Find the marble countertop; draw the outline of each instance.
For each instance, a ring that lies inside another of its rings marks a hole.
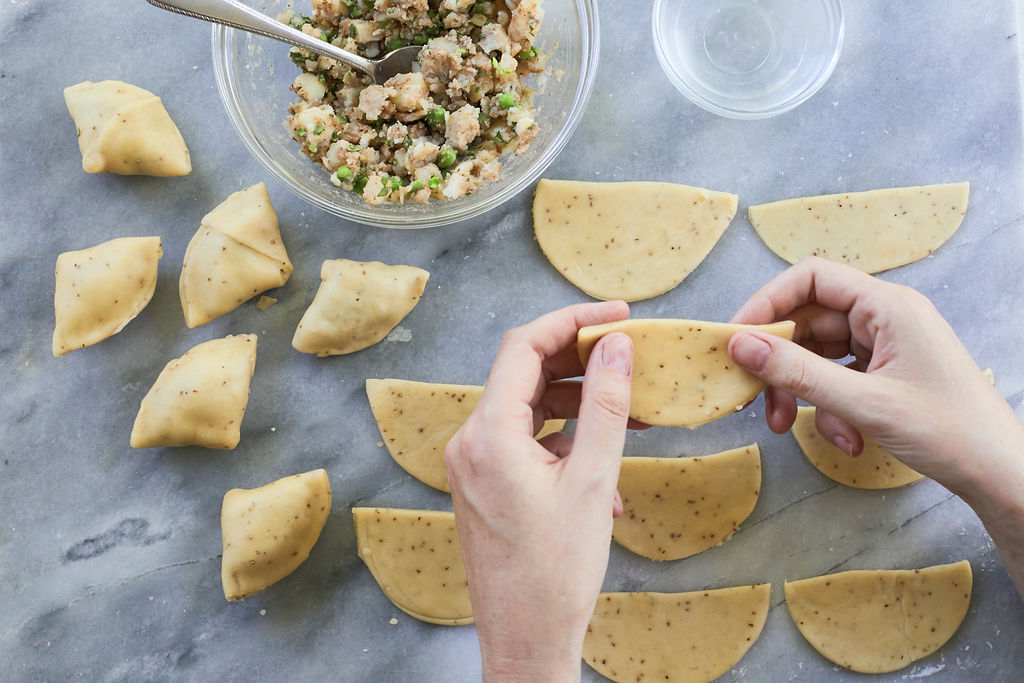
[[[480,677],[475,631],[421,624],[390,605],[356,554],[349,507],[363,505],[449,509],[450,499],[407,476],[383,450],[362,386],[367,376],[482,384],[503,331],[551,309],[588,299],[551,269],[532,238],[529,191],[469,223],[425,231],[389,231],[350,224],[306,205],[268,177],[234,134],[218,98],[210,65],[210,28],[135,2],[60,3],[6,0],[0,7],[0,183],[4,196],[0,228],[0,361],[5,379],[0,401],[0,679],[49,681],[232,680],[471,681]],[[554,178],[675,181],[739,193],[741,212],[705,262],[675,290],[633,306],[634,316],[727,320],[750,293],[785,266],[760,242],[745,217],[746,205],[792,196],[969,179],[970,206],[960,231],[931,257],[882,275],[925,291],[957,330],[981,367],[993,367],[1000,392],[1024,415],[1024,316],[1020,264],[1024,258],[1024,157],[1017,3],[1008,0],[956,3],[847,2],[846,46],[832,79],[809,102],[776,119],[743,122],[716,118],[687,102],[661,73],[649,37],[650,4],[600,1],[603,35],[598,85],[575,139],[545,174]],[[679,591],[771,581],[773,607],[761,638],[724,680],[854,680],[862,677],[832,666],[800,638],[783,605],[783,581],[844,569],[918,567],[968,558],[975,572],[974,598],[962,628],[938,653],[882,679],[1017,681],[1024,666],[1024,608],[980,523],[964,503],[930,480],[893,492],[856,491],[835,484],[810,467],[789,435],[775,436],[765,427],[761,399],[745,411],[692,431],[657,428],[627,436],[626,455],[702,455],[757,441],[763,452],[764,485],[753,515],[730,542],[684,561],[656,564],[613,545],[605,589]],[[199,329],[184,328],[177,290],[179,264],[202,215],[234,190],[267,180],[296,272],[265,313],[250,304]],[[262,335],[240,447],[227,453],[196,448],[132,450],[127,441],[138,405],[164,363],[202,340],[245,331]],[[292,576],[242,603],[226,603],[221,590],[219,509],[223,493],[323,466],[330,474],[335,507],[310,558]],[[154,301],[122,334],[58,360],[51,356],[53,265],[57,254],[120,236],[161,234],[165,251]],[[195,171],[182,179],[85,175],[61,89],[79,80],[126,80],[161,94],[191,148]],[[416,265],[432,272],[425,298],[401,324],[408,333],[351,356],[320,359],[292,351],[290,335],[319,283],[320,260],[339,257]],[[584,666],[584,681],[602,679]]]

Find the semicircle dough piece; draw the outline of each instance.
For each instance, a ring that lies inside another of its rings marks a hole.
[[[825,439],[815,427],[815,407],[800,406],[791,430],[805,456],[822,474],[839,483],[850,487],[866,489],[882,489],[902,487],[922,480],[925,476],[906,466],[868,436],[864,436],[864,450],[858,457],[854,458]]]
[[[478,403],[483,391],[483,386],[441,384],[395,379],[366,379],[366,390],[370,405],[384,442],[393,459],[407,472],[429,486],[446,492],[450,491],[444,459],[444,450],[448,442],[469,416]],[[547,420],[536,438],[564,429],[566,420]]]
[[[344,259],[324,260],[321,270],[322,282],[312,302],[300,321],[293,338],[292,345],[297,351],[324,356],[351,353],[368,347],[382,340],[417,305],[430,274],[422,269],[405,265],[387,265],[380,262],[360,262]]]
[[[226,599],[231,601],[241,600],[260,592],[290,574],[307,559],[321,532],[331,510],[331,489],[326,470],[319,469],[283,478],[256,489],[231,489],[223,498],[221,520],[223,544],[222,583]]]
[[[264,183],[259,183],[232,194],[202,219],[200,227],[188,244],[179,281],[179,292],[186,324],[190,329],[205,324],[233,310],[261,292],[284,285],[288,280],[293,268],[282,241],[277,216]]]
[[[583,291],[596,298],[635,301],[651,298],[674,288],[701,263],[714,246],[737,212],[737,195],[671,183],[649,182],[585,182],[542,179],[538,184],[533,205],[535,234],[542,251],[558,272]]]
[[[764,388],[765,383],[736,365],[728,355],[727,346],[732,335],[744,329],[756,329],[791,340],[796,324],[788,321],[756,326],[673,319],[633,319],[580,328],[577,341],[579,354],[584,367],[595,344],[604,334],[621,331],[631,337],[634,345],[634,354],[630,417],[652,425],[696,427],[740,410]]]
[[[240,441],[240,427],[249,396],[250,382],[256,359],[257,337],[254,333],[214,339],[194,346],[183,355],[167,364],[143,399],[131,433],[131,446],[137,448],[192,445],[232,450]]]
[[[143,175],[167,177],[188,175],[191,170],[190,155],[182,135],[167,112],[160,98],[151,92],[124,82],[108,80],[97,83],[86,81],[64,89],[64,95],[67,108],[76,125],[83,168],[88,173],[112,173],[126,175]]]
[[[618,486],[623,504],[623,513],[613,521],[613,539],[633,552],[654,560],[675,560],[691,556],[721,544],[729,539],[753,510],[758,498],[761,484],[760,454],[757,444],[702,457],[670,458],[628,457],[622,458]]]
[[[969,562],[965,560],[957,563],[912,570],[867,570],[849,571],[785,583],[786,604],[791,616],[804,638],[823,656],[838,665],[861,673],[884,673],[898,670],[936,651],[952,637],[967,613],[972,589],[972,572]]]
[[[473,619],[467,580],[453,512],[385,508],[368,508],[354,507],[353,511],[358,553],[385,594],[397,607],[416,619],[440,625],[462,625],[472,623]]]
[[[55,325],[52,341],[53,356],[60,356],[103,340],[119,332],[142,311],[151,299],[156,288],[159,260],[162,255],[161,237],[151,236],[114,239],[84,250],[64,252],[58,256],[55,271],[56,284],[54,297]]]
[[[668,680],[684,683],[707,683],[724,674],[740,660],[761,634],[768,612],[770,597],[770,583],[719,589],[679,593],[601,593],[584,639],[583,660],[601,674],[619,683]]]
[[[927,256],[947,241],[960,226],[968,204],[969,182],[914,187],[905,187],[790,199],[748,207],[749,220],[761,238],[772,251],[790,263],[795,263],[808,255],[848,264],[868,273],[875,273],[911,263]]]

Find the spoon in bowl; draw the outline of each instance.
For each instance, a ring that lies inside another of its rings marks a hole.
[[[272,38],[338,61],[369,76],[377,83],[381,83],[395,75],[410,72],[415,59],[423,46],[410,46],[399,48],[378,59],[368,59],[342,49],[328,42],[309,35],[271,18],[235,0],[147,0],[150,4],[172,12]]]

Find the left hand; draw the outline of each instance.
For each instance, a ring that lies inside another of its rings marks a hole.
[[[445,457],[482,656],[484,680],[579,680],[583,638],[607,568],[614,512],[622,513],[616,489],[628,417],[633,349],[630,338],[618,332],[601,338],[590,358],[582,384],[555,381],[584,374],[575,345],[578,328],[627,318],[629,306],[620,301],[569,306],[509,332],[504,338],[480,402],[468,420],[447,445]],[[533,437],[545,419],[578,416],[575,438],[557,432],[537,442]]]

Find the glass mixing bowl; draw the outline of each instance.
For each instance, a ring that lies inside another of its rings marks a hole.
[[[298,98],[288,89],[299,70],[288,57],[289,47],[284,43],[222,26],[214,26],[212,41],[214,71],[219,92],[232,124],[256,159],[289,190],[325,211],[359,223],[391,228],[423,228],[444,225],[474,217],[501,204],[534,182],[568,142],[584,113],[596,76],[599,39],[596,0],[562,0],[544,3],[545,14],[537,40],[538,49],[549,55],[545,72],[526,80],[527,85],[535,89],[534,99],[540,131],[523,154],[507,153],[502,159],[503,166],[499,179],[488,181],[471,195],[454,200],[432,200],[427,204],[409,203],[370,206],[354,193],[332,185],[328,171],[302,154],[285,125],[286,107]],[[246,0],[247,4],[272,17],[289,7],[288,0]],[[309,11],[299,4],[294,9],[298,12]]]

